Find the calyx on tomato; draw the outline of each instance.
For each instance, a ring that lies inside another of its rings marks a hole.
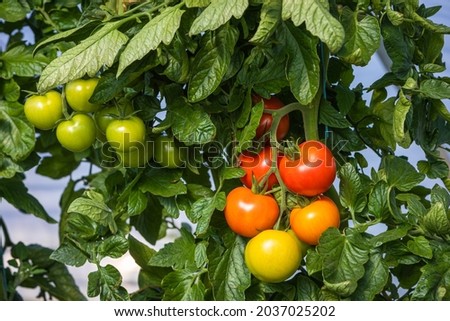
[[[319,141],[309,140],[299,145],[300,154],[298,158],[291,159],[285,154],[280,161],[279,166],[280,177],[285,185],[291,192],[306,196],[314,196],[323,193],[329,189],[333,183],[336,176],[336,163],[331,151],[326,145]]]
[[[272,189],[273,186],[278,183],[278,181],[274,173],[270,174],[269,177],[266,177],[270,170],[276,168],[276,167],[281,159],[282,155],[277,155],[276,161],[277,160],[276,164],[273,164],[273,159],[272,154],[273,148],[270,146],[266,146],[258,153],[253,153],[249,151],[245,151],[239,155],[239,166],[245,171],[245,175],[241,177],[241,181],[247,188],[252,188],[254,178],[260,184],[264,179],[268,190]]]
[[[249,189],[245,187],[237,187],[228,194],[226,200],[226,206],[224,210],[225,218],[230,229],[241,236],[252,237],[264,230],[273,228],[279,216],[279,209],[278,204],[272,196],[266,195],[255,194]]]

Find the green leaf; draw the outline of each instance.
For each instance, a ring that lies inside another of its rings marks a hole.
[[[426,96],[427,97],[434,99],[446,99],[450,98],[450,84],[444,81],[436,79],[427,79],[423,81],[420,84],[419,92]]]
[[[23,173],[24,169],[19,165],[12,161],[11,158],[1,153],[0,154],[0,178],[12,178],[18,173]]]
[[[127,206],[127,211],[129,216],[137,215],[141,214],[146,208],[148,203],[148,199],[146,195],[142,191],[138,189],[135,189],[130,192],[128,199]]]
[[[332,106],[330,102],[326,100],[322,100],[320,106],[319,122],[327,126],[335,128],[349,128],[351,125],[344,115],[343,115]]]
[[[404,225],[380,233],[376,235],[369,240],[372,246],[375,247],[379,247],[387,243],[401,239],[407,235],[409,230],[410,230],[410,226]]]
[[[325,6],[325,2],[320,0],[283,0],[282,9],[282,17],[285,21],[290,18],[296,26],[300,26],[303,22],[306,25],[306,29],[319,38],[326,44],[332,52],[337,52],[342,46],[344,42],[345,32],[343,27],[339,21],[329,12],[329,8]]]
[[[184,1],[187,7],[190,8],[201,7],[205,7],[209,5],[210,1],[211,0],[186,0]]]
[[[406,136],[405,129],[405,123],[407,115],[411,107],[411,102],[404,94],[401,89],[399,92],[399,98],[395,105],[394,115],[393,120],[393,129],[394,137],[396,142],[403,147],[407,148],[411,142],[410,136]],[[405,146],[405,142],[408,144]]]
[[[414,254],[424,258],[431,259],[433,256],[433,251],[428,240],[423,236],[418,236],[407,242],[407,248]]]
[[[356,290],[359,280],[364,276],[365,272],[364,266],[369,259],[369,252],[366,240],[360,235],[350,230],[347,231],[348,235],[342,235],[338,229],[332,228],[324,232],[320,240],[318,247],[318,251],[323,259],[323,276],[326,287],[336,293],[343,296],[349,296]]]
[[[260,19],[258,27],[252,38],[248,41],[252,43],[261,44],[267,41],[274,32],[279,24],[281,17],[281,2],[277,0],[275,1],[264,1],[261,8]]]
[[[168,114],[167,116],[172,125],[172,131],[175,137],[186,145],[188,146],[196,144],[201,145],[205,144],[213,140],[216,135],[216,128],[210,117],[201,106],[188,104],[184,99],[179,99],[175,103],[168,106]]]
[[[340,196],[340,200],[343,206],[348,208],[352,213],[357,213],[361,212],[365,208],[367,201],[366,197],[363,192],[363,188],[361,180],[355,168],[349,163],[347,163],[339,169],[339,175],[340,181],[339,186]]]
[[[245,175],[245,170],[239,167],[225,167],[221,172],[221,179],[225,180],[234,179],[240,178]]]
[[[444,179],[448,177],[449,175],[449,169],[448,165],[445,161],[437,160],[433,161],[429,161],[429,162],[421,160],[417,163],[417,167],[420,173],[421,173],[425,174],[428,178],[435,179],[440,178]]]
[[[23,106],[18,103],[8,102],[0,99],[0,151],[9,156],[10,156],[13,161],[19,161],[25,159],[33,150],[35,143],[35,134],[34,127],[30,125],[25,116],[23,110]]]
[[[145,240],[154,245],[164,234],[164,227],[162,218],[163,216],[163,208],[160,203],[153,197],[148,197],[148,203],[146,208],[141,214],[132,216],[131,218],[131,225],[135,227],[138,232],[142,235]]]
[[[157,49],[161,43],[168,45],[170,44],[176,32],[180,26],[181,18],[185,11],[180,9],[177,5],[173,7],[168,7],[159,14],[152,18],[129,42],[121,54],[119,60],[119,64],[117,72],[117,77],[121,74],[125,68],[135,61],[142,59],[147,54],[151,51]]]
[[[200,277],[202,273],[196,270],[192,269],[185,269],[181,270],[178,270],[170,273],[163,279],[162,286],[164,290],[164,300],[173,301],[178,301],[182,300],[189,301],[200,301],[204,300],[206,289]]]
[[[320,289],[316,283],[310,278],[303,275],[298,275],[296,278],[296,296],[295,301],[319,301],[320,299]]]
[[[98,261],[105,257],[115,258],[119,258],[123,256],[128,250],[128,241],[123,235],[115,234],[104,239],[100,241],[96,250],[97,257]]]
[[[369,261],[364,265],[365,273],[363,277],[358,282],[358,286],[356,290],[352,295],[352,300],[363,301],[370,301],[374,299],[376,295],[382,291],[387,283],[389,279],[390,274],[388,265],[385,262],[383,256],[381,252],[372,252],[369,257]]]
[[[448,301],[450,298],[450,262],[448,259],[447,261],[435,262],[432,264],[428,264],[424,266],[421,270],[422,274],[411,297],[412,300],[429,301],[435,301],[444,300]]]
[[[15,0],[4,0],[0,5],[0,19],[10,22],[16,22],[25,19],[27,14],[31,10],[27,2]]]
[[[421,183],[424,179],[424,175],[417,172],[413,166],[406,160],[402,158],[393,156],[385,156],[382,161],[382,165],[385,170],[386,174],[386,180],[390,187],[394,187],[401,191],[405,192],[410,190]]]
[[[446,208],[442,202],[437,202],[432,205],[427,214],[423,217],[421,221],[421,225],[429,232],[433,234],[441,235],[441,236],[450,234],[450,222],[447,213],[448,207]]]
[[[395,150],[396,146],[396,142],[394,138],[394,127],[393,123],[395,107],[395,97],[391,97],[383,101],[377,101],[372,104],[372,112],[377,119],[374,124],[376,131],[383,139],[380,143],[381,146],[385,147],[386,145],[394,150]]]
[[[119,271],[112,265],[108,264],[106,267],[99,266],[97,271],[91,272],[88,276],[88,287],[87,291],[89,297],[95,297],[100,295],[100,300],[107,301],[121,301],[129,299],[125,289],[120,286],[122,282],[122,277]]]
[[[5,79],[10,79],[14,76],[25,77],[34,77],[40,74],[49,61],[47,57],[42,54],[32,55],[32,48],[24,46],[16,46],[3,53],[0,53],[0,62],[2,63],[0,69],[0,76]]]
[[[172,267],[180,270],[189,267],[195,266],[195,251],[196,247],[194,238],[187,229],[181,228],[181,236],[172,243],[167,243],[162,249],[157,252],[152,256],[147,264],[152,266],[167,267]]]
[[[75,159],[75,155],[71,152],[67,151],[62,151],[62,148],[60,154],[59,154],[48,157],[44,157],[39,164],[36,170],[38,174],[49,177],[55,179],[59,179],[68,176],[80,165],[80,161]]]
[[[230,234],[226,242],[227,248],[225,252],[221,255],[210,259],[210,268],[209,268],[211,280],[214,288],[214,292],[215,300],[230,301],[237,301],[245,299],[245,290],[250,287],[251,281],[251,276],[244,262],[244,257],[245,239],[233,233],[233,235]]]
[[[370,214],[374,215],[376,218],[381,219],[387,217],[389,213],[389,207],[388,200],[389,188],[388,184],[384,181],[380,180],[375,185],[369,194],[368,207]]]
[[[175,196],[179,194],[187,194],[187,188],[181,179],[182,175],[182,171],[178,170],[162,168],[152,168],[148,171],[147,171],[145,176],[140,179],[139,186],[140,190],[145,193],[147,192],[159,196],[166,197],[170,197]]]
[[[207,37],[206,43],[197,53],[191,66],[192,73],[188,85],[188,100],[191,102],[197,102],[206,98],[217,89],[226,73],[228,69],[236,43],[238,39],[238,30],[230,26],[224,26],[215,32],[211,32]]]
[[[344,44],[338,53],[338,56],[346,62],[349,63],[360,66],[364,66],[368,64],[372,56],[378,49],[380,45],[381,35],[380,26],[376,17],[369,15],[365,15],[364,18],[360,19],[359,12],[352,12],[347,6],[343,11],[341,20],[346,32]]]
[[[206,233],[209,226],[210,221],[213,214],[216,209],[223,210],[225,202],[226,197],[224,192],[220,192],[213,197],[200,198],[193,203],[191,208],[188,212],[188,218],[194,223],[198,223],[196,227],[196,235],[202,235]]]
[[[28,193],[28,190],[23,181],[16,179],[6,179],[2,178],[0,181],[0,198],[2,198],[12,205],[20,211],[24,213],[34,214],[33,215],[44,220],[49,223],[57,223],[52,217],[51,218],[39,201],[35,197]]]
[[[286,23],[280,37],[280,41],[285,44],[288,56],[287,69],[287,76],[292,92],[298,101],[304,105],[308,105],[314,98],[319,88],[320,74],[320,60],[317,53],[317,39],[312,37],[300,29],[292,27],[290,24]]]
[[[81,78],[86,74],[90,77],[94,77],[102,67],[110,67],[115,61],[117,55],[122,47],[127,42],[128,37],[116,29],[124,22],[118,21],[113,23],[107,23],[99,30],[91,36],[87,38],[78,45],[66,51],[59,57],[55,59],[43,70],[37,86],[38,92],[44,92],[59,85],[64,84],[75,79]]]
[[[77,248],[72,245],[72,244],[64,242],[50,255],[50,258],[54,260],[70,266],[79,267],[83,266],[89,258],[86,254],[81,251]]]
[[[210,30],[215,30],[230,20],[233,16],[237,19],[240,19],[248,6],[248,0],[211,0],[210,5],[202,11],[200,15],[194,20],[191,26],[189,33],[191,35],[195,35]]]
[[[261,101],[251,108],[250,117],[250,121],[242,130],[238,132],[238,144],[236,147],[236,152],[240,152],[252,146],[253,140],[256,134],[256,131],[259,125],[264,110],[264,106]]]
[[[138,265],[142,268],[146,268],[151,258],[156,252],[155,250],[147,246],[143,243],[141,242],[130,234],[128,237],[128,245],[130,254]]]
[[[17,83],[14,79],[11,79],[7,80],[3,80],[0,84],[0,97],[1,99],[3,95],[6,101],[13,102],[19,100],[21,92],[20,86]]]
[[[102,195],[94,191],[90,190],[85,192],[82,197],[75,199],[70,205],[68,209],[68,213],[76,213],[87,216],[95,222],[99,223],[103,225],[108,225],[110,219],[112,219],[112,211],[105,203]]]

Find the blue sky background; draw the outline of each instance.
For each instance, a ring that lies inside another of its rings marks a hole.
[[[22,214],[5,202],[0,202],[0,213],[5,221],[14,242],[22,241],[28,244],[37,243],[50,248],[56,248],[58,244],[58,224],[51,225],[31,215]],[[55,180],[37,175],[32,171],[27,174],[26,182],[30,192],[41,202],[52,217],[58,219],[60,213],[59,202],[60,196],[69,179]],[[366,87],[382,76],[387,71],[379,55],[375,55],[367,67],[355,68],[355,84],[361,82]],[[120,270],[124,278],[124,285],[130,292],[137,288],[136,283],[138,270],[136,265],[131,257],[126,256],[117,260],[104,260],[102,264],[112,263]],[[427,6],[442,5],[443,9],[431,19],[436,22],[450,25],[450,2],[434,0],[422,0]],[[95,269],[93,265],[88,264],[80,268],[70,268],[82,291],[86,293],[87,274]],[[407,150],[398,149],[397,153],[408,156],[411,164],[416,165],[419,160],[423,159],[423,153],[419,148],[413,147]],[[364,152],[370,167],[378,168],[379,158],[369,151]],[[25,299],[32,300],[38,292],[32,290],[20,290]],[[444,53],[444,61],[450,64],[450,43],[446,43]],[[82,166],[76,171],[75,175],[81,176],[89,172],[88,166]],[[426,184],[432,186],[434,182],[427,179]],[[4,39],[0,38],[0,47],[4,46]],[[445,75],[450,76],[450,72],[446,70]],[[450,41],[447,35],[446,41]]]

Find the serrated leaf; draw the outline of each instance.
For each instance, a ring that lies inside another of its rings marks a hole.
[[[104,239],[100,241],[96,249],[97,259],[101,260],[101,259],[105,257],[118,258],[122,257],[128,250],[128,241],[123,235],[115,234]]]
[[[429,241],[423,236],[418,236],[407,242],[407,248],[414,254],[424,258],[431,259],[433,256],[433,251]]]
[[[139,187],[142,192],[148,192],[154,195],[165,197],[170,197],[175,196],[179,194],[187,194],[187,188],[185,184],[181,181],[182,172],[181,170],[177,170],[162,168],[153,168],[146,172],[146,176],[145,176],[140,180]]]
[[[205,7],[209,5],[210,1],[211,0],[184,0],[185,3],[188,8],[199,7]]]
[[[369,240],[373,247],[379,247],[386,243],[394,241],[402,238],[406,236],[407,235],[410,228],[410,226],[404,225],[405,226],[400,226],[396,228],[385,231],[378,234],[373,237]]]
[[[442,261],[440,262],[433,262],[431,265],[430,263],[421,268],[422,274],[416,286],[411,298],[413,300],[429,301],[450,300],[450,261]]]
[[[44,92],[57,86],[82,77],[86,74],[90,77],[94,77],[99,70],[103,67],[110,67],[114,62],[118,53],[127,41],[128,37],[116,29],[123,23],[119,21],[117,22],[105,24],[102,28],[76,46],[66,51],[59,57],[54,60],[43,70],[37,86],[38,92]]]
[[[131,217],[131,224],[142,236],[145,240],[154,245],[164,234],[164,227],[162,218],[163,216],[163,209],[160,203],[153,197],[148,197],[148,202],[147,206],[143,212],[139,215],[135,215]]]
[[[132,216],[141,214],[145,209],[146,208],[148,203],[148,199],[146,195],[140,190],[139,189],[135,189],[130,192],[128,199],[127,205],[127,209],[128,215]]]
[[[320,289],[318,285],[310,278],[303,275],[298,275],[296,278],[296,296],[295,301],[318,301],[320,298]]]
[[[197,102],[206,98],[217,89],[226,73],[230,64],[235,45],[238,39],[238,33],[237,29],[231,26],[224,26],[217,31],[210,34],[206,43],[197,53],[191,66],[192,73],[188,85],[188,100],[191,102]]]
[[[193,22],[190,29],[189,34],[194,35],[210,30],[215,30],[226,23],[228,21],[234,16],[236,19],[240,19],[248,6],[248,0],[211,0],[210,5],[206,8],[203,11]]]
[[[80,165],[80,161],[75,159],[74,154],[70,152],[63,156],[61,155],[54,156],[48,157],[44,157],[39,164],[36,170],[38,174],[49,177],[55,179],[59,179],[68,176]]]
[[[420,84],[419,92],[426,96],[427,97],[434,99],[446,99],[450,98],[450,84],[442,80],[434,79],[427,79],[423,81]]]
[[[299,102],[304,105],[308,105],[314,98],[319,88],[320,74],[320,60],[318,56],[316,48],[317,44],[317,39],[310,36],[300,29],[292,27],[290,24],[286,24],[280,36],[280,41],[285,44],[288,57],[287,66],[287,76],[291,89],[291,91]]]
[[[406,117],[411,107],[411,102],[404,94],[401,89],[399,93],[399,98],[395,105],[393,124],[393,128],[394,136],[396,142],[403,147],[409,147],[404,145],[404,143],[410,141],[410,138],[405,136],[406,135],[405,130],[405,125]]]
[[[181,236],[172,243],[168,243],[151,257],[147,264],[152,266],[167,267],[172,267],[175,269],[183,269],[187,267],[195,266],[195,249],[196,247],[194,237],[186,229],[182,228],[181,231]]]
[[[321,103],[320,107],[319,122],[327,126],[335,128],[349,128],[351,125],[344,115],[343,115],[333,107],[329,101],[323,100]]]
[[[389,207],[388,200],[389,188],[388,184],[384,181],[380,181],[375,184],[369,195],[368,204],[369,213],[380,219],[386,217],[389,212]]]
[[[0,53],[0,62],[3,64],[0,68],[0,76],[5,79],[10,79],[14,76],[25,77],[34,77],[40,74],[44,68],[49,62],[49,60],[44,54],[38,54],[33,56],[31,47],[21,46],[16,46],[3,53]]]
[[[421,183],[425,176],[422,174],[417,172],[413,166],[406,160],[402,158],[393,156],[385,156],[382,161],[383,167],[385,170],[387,183],[388,183],[390,187],[394,187],[401,191],[405,192],[410,190]]]
[[[358,234],[354,232],[348,235],[342,235],[338,229],[332,228],[324,232],[320,240],[318,247],[318,251],[323,259],[323,276],[326,287],[331,289],[336,293],[343,296],[349,296],[356,290],[359,280],[364,276],[365,270],[364,266],[369,259],[369,251],[365,240]]]
[[[121,286],[122,281],[122,277],[119,271],[112,265],[109,264],[104,267],[99,266],[98,270],[93,272],[89,273],[88,278],[88,286],[87,291],[89,297],[94,297],[100,295],[100,299],[106,301],[122,301],[128,299],[128,295],[126,291]]]
[[[138,265],[142,268],[146,268],[148,265],[148,263],[151,258],[156,252],[155,250],[149,247],[143,243],[141,242],[130,234],[128,237],[128,245],[130,254]]]
[[[169,106],[168,117],[172,125],[172,131],[174,136],[180,141],[188,146],[196,144],[201,145],[205,144],[213,140],[216,135],[216,128],[210,117],[200,105],[191,105],[181,99],[176,102],[176,103]]]
[[[83,266],[89,258],[81,251],[77,248],[72,245],[72,244],[64,242],[50,255],[50,258],[54,260],[70,266],[79,267]]]
[[[435,202],[431,207],[426,215],[422,217],[421,223],[424,228],[432,234],[443,235],[441,236],[450,234],[450,221],[447,215],[446,209],[442,202]]]
[[[264,1],[261,8],[260,19],[257,30],[249,42],[254,43],[261,44],[268,40],[273,33],[276,29],[281,19],[281,2],[277,0],[273,1]]]
[[[193,203],[191,208],[188,212],[188,217],[193,223],[197,223],[196,230],[196,235],[202,235],[207,232],[211,218],[213,214],[216,209],[222,210],[225,206],[225,192],[221,192],[212,197],[208,197],[199,199]]]
[[[374,299],[377,294],[381,292],[384,288],[389,279],[390,273],[388,265],[385,262],[383,256],[381,252],[372,252],[369,257],[369,261],[364,265],[365,273],[363,277],[358,282],[358,286],[356,290],[352,295],[352,300],[363,301],[370,301]]]
[[[325,7],[322,1],[318,0],[283,0],[282,9],[282,17],[285,21],[290,18],[296,26],[300,26],[304,22],[306,26],[306,29],[326,43],[331,52],[337,52],[343,45],[345,34],[344,28],[338,20],[332,16],[328,8]]]
[[[226,180],[230,179],[234,179],[239,178],[245,175],[245,170],[241,169],[243,168],[235,167],[225,167],[221,172],[221,179]]]
[[[342,18],[342,23],[346,31],[344,44],[338,53],[338,56],[346,62],[349,63],[360,66],[364,66],[368,64],[372,56],[379,48],[381,38],[379,22],[376,17],[369,15],[364,16],[361,20],[359,17],[359,12],[353,12],[347,7],[343,9]]]
[[[0,152],[10,156],[13,161],[18,161],[22,160],[32,152],[35,144],[35,134],[34,127],[27,121],[23,111],[23,106],[15,102],[8,102],[0,99]]]
[[[250,118],[249,122],[242,130],[238,132],[238,144],[236,147],[236,152],[240,152],[252,146],[253,140],[256,134],[256,131],[259,125],[262,116],[264,111],[264,104],[260,102],[251,108],[250,114]]]
[[[200,301],[204,300],[206,288],[202,281],[200,277],[201,272],[193,269],[184,269],[182,270],[178,270],[170,273],[163,279],[162,283],[162,287],[164,290],[164,300],[173,301],[179,301],[183,300],[188,301]]]
[[[235,234],[230,237],[226,251],[221,255],[210,259],[210,275],[214,289],[215,300],[230,301],[237,301],[245,299],[245,290],[251,285],[251,276],[244,262],[244,254],[245,242],[243,238]]]
[[[159,14],[152,18],[129,42],[120,56],[119,60],[119,64],[117,72],[117,77],[122,73],[125,68],[135,61],[142,59],[147,54],[151,51],[154,50],[162,43],[169,45],[180,25],[182,15],[185,11],[180,9],[177,5],[174,7],[168,7]]]
[[[361,192],[363,191],[362,184],[361,180],[355,168],[350,163],[346,163],[345,165],[340,168],[339,172],[340,184],[339,182],[340,199],[343,206],[348,208],[352,213],[358,213],[362,211],[365,207],[367,203],[367,197]]]
[[[31,10],[29,5],[27,2],[15,0],[4,0],[0,5],[0,19],[10,22],[16,22],[25,19],[27,14]]]
[[[92,191],[88,191],[83,194],[83,197],[78,198],[73,201],[70,205],[67,211],[70,213],[76,213],[84,215],[90,218],[95,222],[102,224],[107,224],[107,222],[112,216],[112,210],[104,203],[103,196],[96,192]]]

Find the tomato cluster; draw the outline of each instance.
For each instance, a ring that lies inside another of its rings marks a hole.
[[[63,95],[54,89],[42,95],[34,94],[27,99],[24,106],[25,115],[29,122],[41,130],[50,130],[56,127],[56,137],[60,144],[65,148],[73,152],[82,152],[91,147],[98,138],[103,143],[107,142],[116,156],[119,166],[136,168],[145,166],[152,158],[160,167],[175,168],[182,166],[187,156],[185,149],[172,137],[160,136],[153,141],[147,137],[146,125],[142,119],[135,114],[130,102],[112,106],[103,106],[91,103],[90,100],[99,82],[99,78],[91,78],[89,79],[77,79],[65,84]],[[69,106],[73,113],[69,115],[68,108]]]
[[[307,247],[317,245],[323,232],[331,227],[339,227],[340,221],[339,209],[331,199],[323,195],[332,185],[336,176],[336,163],[331,151],[324,143],[314,140],[306,140],[294,149],[290,149],[283,155],[275,145],[267,144],[258,152],[243,151],[238,157],[238,165],[246,174],[240,178],[244,186],[233,189],[226,198],[225,218],[231,230],[242,236],[250,238],[245,249],[245,262],[251,273],[260,280],[267,282],[281,282],[293,275],[301,263]],[[295,197],[309,200],[309,205],[286,209],[286,203],[283,207],[287,216],[283,221],[278,202],[271,194],[280,190]],[[263,114],[254,138],[260,141],[270,131],[274,131],[272,124],[273,119],[271,114]],[[281,115],[276,132],[277,141],[285,137],[289,129],[289,119],[287,114]],[[253,95],[253,103],[263,100],[265,109],[283,109],[282,101],[274,97],[267,100]],[[285,231],[281,230],[280,222],[286,222]],[[264,192],[258,195],[258,191]]]

